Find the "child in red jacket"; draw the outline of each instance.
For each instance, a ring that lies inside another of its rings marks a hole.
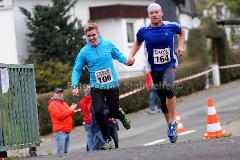
[[[63,90],[60,88],[56,88],[55,87],[53,96],[51,98],[48,103],[49,103],[48,109],[49,111],[52,123],[52,129],[55,134],[55,138],[57,143],[56,152],[58,156],[63,156],[63,154],[68,152],[69,145],[69,141],[70,133],[72,130],[72,126],[73,122],[74,110],[78,107],[76,106],[78,105],[73,103],[69,108],[69,105],[64,101],[63,96]]]

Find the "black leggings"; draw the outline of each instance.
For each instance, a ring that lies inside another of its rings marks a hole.
[[[175,95],[174,88],[173,90],[174,85],[175,75],[175,68],[168,68],[168,69],[161,71],[155,72],[151,72],[152,80],[153,78],[154,89],[156,90],[161,101],[162,107],[162,111],[165,115],[166,114],[168,113],[168,109],[166,103],[166,98],[172,99]]]
[[[109,117],[113,118],[118,119],[121,121],[124,119],[124,115],[119,110],[119,90],[118,88],[106,89],[91,88],[92,105],[95,115],[97,121],[104,139],[104,140],[108,140],[106,139],[110,138],[109,129],[108,123],[104,120],[104,100],[106,99],[107,104],[109,108]]]

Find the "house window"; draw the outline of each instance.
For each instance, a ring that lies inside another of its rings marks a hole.
[[[134,41],[134,24],[131,22],[127,22],[127,37],[128,43],[133,43]]]

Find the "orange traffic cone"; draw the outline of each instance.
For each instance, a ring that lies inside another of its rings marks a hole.
[[[208,120],[207,129],[207,133],[205,133],[203,139],[215,138],[226,137],[231,135],[231,134],[226,132],[221,129],[220,120],[219,122],[218,113],[217,115],[216,110],[214,106],[214,102],[212,98],[208,98]]]
[[[183,128],[183,124],[181,120],[180,115],[179,113],[176,113],[176,118],[177,128],[177,132],[180,133],[185,132],[186,131],[184,127]]]

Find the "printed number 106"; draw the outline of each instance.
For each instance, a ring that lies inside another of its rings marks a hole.
[[[105,75],[107,76],[99,77],[98,79],[100,83],[104,83],[108,81],[111,81],[111,76],[109,75]]]

